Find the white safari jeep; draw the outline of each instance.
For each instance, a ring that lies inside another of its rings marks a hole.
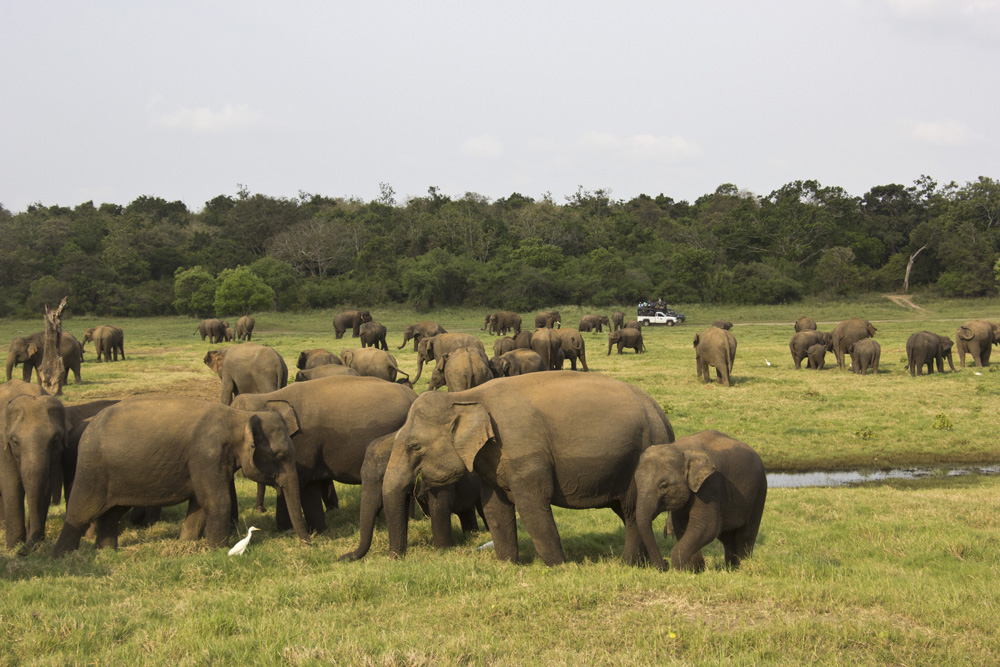
[[[638,307],[637,316],[637,320],[640,326],[655,325],[661,325],[671,326],[685,322],[685,316],[666,306],[655,304],[643,304]]]

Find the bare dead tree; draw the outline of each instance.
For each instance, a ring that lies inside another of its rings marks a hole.
[[[909,281],[912,267],[917,256],[922,251],[928,247],[926,243],[910,256],[907,266],[904,279],[903,288],[904,293],[908,293]]]
[[[64,296],[58,307],[54,311],[45,305],[45,333],[43,353],[43,358],[38,370],[42,388],[51,395],[60,395],[66,377],[62,357],[60,352],[62,332],[61,325],[61,314],[68,298]]]

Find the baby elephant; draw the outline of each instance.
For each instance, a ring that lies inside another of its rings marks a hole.
[[[639,531],[651,560],[659,569],[666,570],[667,566],[660,554],[652,529],[652,522],[662,511],[669,511],[677,542],[670,553],[673,568],[699,571],[705,568],[701,549],[717,538],[723,544],[727,566],[738,567],[742,559],[751,555],[757,536],[767,493],[765,469],[759,455],[746,444],[717,431],[703,431],[696,434],[680,438],[671,444],[654,445],[645,450],[639,460],[634,477],[637,490],[636,518]]]
[[[822,370],[825,366],[825,357],[827,350],[826,346],[822,344],[814,344],[806,350],[808,359],[807,368],[818,370]]]
[[[852,359],[852,371],[856,374],[866,375],[870,369],[873,374],[878,374],[879,361],[881,350],[879,343],[871,338],[867,338],[858,341],[851,346],[848,351]]]

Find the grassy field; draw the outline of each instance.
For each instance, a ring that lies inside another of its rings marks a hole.
[[[341,564],[335,558],[357,546],[359,488],[340,486],[341,509],[327,513],[331,527],[306,547],[275,531],[273,514],[253,514],[253,485],[240,478],[241,524],[262,527],[243,558],[177,540],[182,508],[168,509],[164,521],[147,529],[126,528],[117,552],[95,551],[90,541],[62,562],[49,559],[65,508],[52,508],[46,543],[26,559],[0,549],[0,664],[192,664],[215,663],[423,665],[440,664],[803,664],[995,664],[1000,656],[997,574],[1000,569],[1000,479],[980,476],[953,478],[941,474],[918,482],[888,482],[844,489],[771,489],[755,556],[736,572],[724,570],[719,544],[707,548],[708,570],[698,576],[622,566],[623,530],[611,511],[555,511],[569,564],[549,569],[534,561],[530,538],[520,530],[522,566],[505,565],[477,546],[490,539],[485,530],[462,539],[449,553],[432,549],[428,521],[411,527],[410,550],[403,560],[388,558],[385,531],[377,532],[371,555],[359,563]],[[917,298],[918,311],[875,296],[868,301],[727,309],[678,305],[689,319],[683,326],[645,330],[648,355],[607,355],[606,335],[586,334],[589,368],[642,386],[664,406],[679,437],[710,427],[746,441],[761,454],[769,470],[932,465],[1000,461],[1000,373],[966,370],[912,379],[906,371],[904,345],[908,334],[925,328],[952,337],[959,323],[974,318],[1000,319],[1000,300],[940,302]],[[200,360],[211,346],[194,334],[197,322],[183,317],[117,321],[126,331],[127,362],[97,365],[89,349],[81,383],[65,388],[68,403],[160,391],[218,399],[220,382]],[[793,320],[808,313],[826,330],[849,316],[873,320],[882,348],[881,374],[862,378],[843,371],[794,371],[787,345]],[[298,315],[260,314],[254,340],[275,347],[291,365],[301,350],[321,346],[337,352],[355,342],[332,339],[331,312]],[[739,345],[732,388],[701,384],[695,374],[692,336],[717,318],[731,319]],[[441,310],[422,314],[396,307],[372,314],[389,328],[389,343],[403,368],[416,370],[413,346],[397,351],[402,325],[433,318],[451,330],[479,333],[485,311]],[[38,322],[0,320],[0,341],[41,329]],[[79,339],[87,327],[110,320],[78,317],[64,323]],[[573,327],[584,310],[564,306],[563,322]],[[665,554],[673,538],[660,538]]]

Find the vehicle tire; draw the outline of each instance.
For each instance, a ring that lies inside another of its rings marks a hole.
[[[674,326],[675,322],[672,320],[668,320],[666,323],[667,326],[670,327]]]

